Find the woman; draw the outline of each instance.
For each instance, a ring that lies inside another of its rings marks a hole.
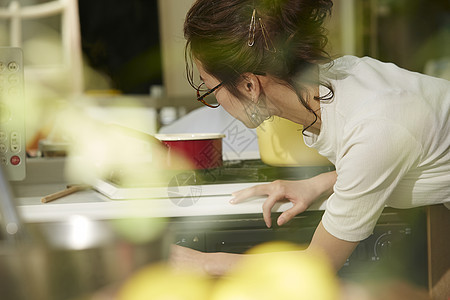
[[[323,250],[338,271],[360,241],[370,235],[384,207],[408,208],[447,202],[450,198],[450,126],[447,121],[450,117],[450,85],[448,81],[415,73],[369,58],[346,56],[332,60],[324,50],[327,40],[322,23],[331,11],[332,2],[325,0],[225,0],[219,1],[197,0],[188,13],[185,22],[187,70],[190,83],[197,88],[198,100],[213,107],[203,96],[213,93],[219,104],[233,116],[252,129],[271,116],[280,116],[304,126],[304,141],[335,164],[336,171],[319,175],[310,179],[298,181],[277,181],[236,192],[231,202],[238,203],[252,196],[268,195],[262,209],[266,226],[271,227],[270,211],[277,201],[288,200],[293,203],[292,208],[282,213],[276,221],[281,226],[306,209],[316,199],[325,194],[329,195],[325,212],[306,251]],[[174,247],[171,260],[177,264],[193,263],[211,274],[222,274],[239,261],[242,255],[223,253],[203,253],[180,247]],[[192,73],[193,64],[198,68],[202,84],[196,87]]]

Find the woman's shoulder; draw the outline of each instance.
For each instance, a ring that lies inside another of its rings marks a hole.
[[[381,70],[387,68],[394,69],[392,68],[401,69],[393,63],[387,62],[383,62],[377,59],[367,56],[360,57],[352,55],[344,55],[334,59],[328,64],[323,65],[323,69],[328,70],[335,73],[343,73],[350,74],[354,72],[360,72],[366,69],[379,69]]]
[[[322,70],[328,70],[332,72],[342,72],[350,74],[353,72],[360,72],[366,70],[375,70],[384,71],[388,70],[393,71],[409,71],[402,68],[392,62],[385,62],[375,58],[368,56],[359,57],[352,55],[344,55],[339,57],[334,58],[331,62],[322,66]]]
[[[351,90],[354,95],[356,90],[361,95],[365,95],[366,98],[372,95],[393,93],[398,96],[401,91],[411,94],[415,94],[423,98],[439,98],[439,94],[447,94],[450,87],[449,81],[439,78],[432,77],[421,73],[408,70],[390,62],[384,62],[380,60],[366,56],[360,57],[350,55],[346,55],[335,59],[327,65],[322,66],[321,73],[323,81],[331,80],[335,86],[339,86],[342,90],[346,88]]]
[[[449,81],[442,78],[433,77],[420,72],[410,70],[399,65],[394,62],[384,61],[368,56],[359,57],[351,55],[345,55],[334,59],[334,60],[324,68],[334,72],[345,73],[347,76],[352,75],[359,76],[364,75],[370,81],[370,76],[377,78],[384,78],[383,83],[389,85],[389,83],[401,86],[405,83],[406,80],[419,82],[434,83],[438,85],[449,86]]]
[[[380,66],[377,67],[381,62],[373,58],[367,56],[363,57],[359,57],[352,55],[345,55],[338,57],[334,58],[330,63],[324,64],[320,66],[320,72],[323,77],[333,80],[342,80],[354,75],[358,76],[358,74],[362,73],[367,72],[368,69],[380,68]]]

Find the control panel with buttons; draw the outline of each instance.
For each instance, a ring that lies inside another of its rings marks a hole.
[[[24,85],[23,58],[22,49],[15,47],[0,47],[0,165],[5,170],[10,180],[14,181],[23,180],[26,175],[26,167],[25,160],[26,156],[25,141],[25,124]]]

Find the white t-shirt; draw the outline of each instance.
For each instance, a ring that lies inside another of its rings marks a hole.
[[[360,241],[370,235],[384,207],[407,208],[440,203],[450,201],[450,125],[448,121],[450,117],[450,81],[408,71],[389,63],[384,63],[367,57],[361,58],[346,56],[335,60],[331,69],[321,68],[321,76],[329,81],[335,90],[332,100],[321,102],[321,130],[319,136],[308,132],[309,137],[304,138],[307,145],[315,148],[324,156],[334,163],[338,175],[333,194],[329,197],[322,222],[328,232],[338,238],[349,241]],[[329,92],[326,88],[321,87],[321,96]]]

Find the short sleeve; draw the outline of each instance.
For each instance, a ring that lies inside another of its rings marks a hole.
[[[336,156],[336,162],[337,180],[334,187],[334,192],[327,201],[327,205],[322,222],[326,230],[335,237],[349,241],[359,241],[365,239],[372,233],[376,223],[382,212],[392,192],[400,180],[419,159],[421,151],[420,145],[406,129],[388,120],[367,120],[346,129],[343,136],[342,143]]]

